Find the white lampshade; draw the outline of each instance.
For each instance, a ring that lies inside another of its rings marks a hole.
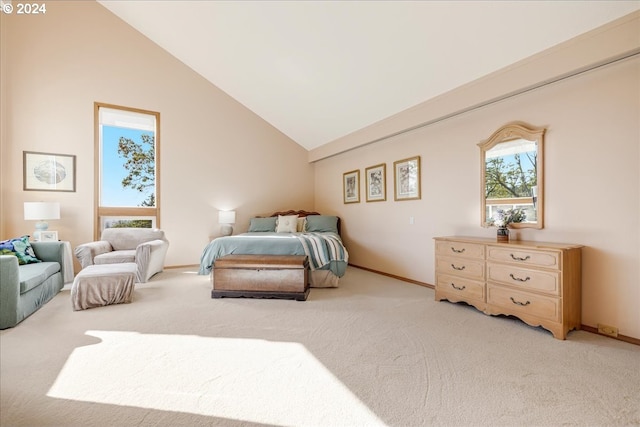
[[[60,219],[60,204],[57,202],[24,202],[24,220],[41,220]]]
[[[234,211],[218,211],[218,223],[221,224],[235,224],[236,218],[236,212]]]

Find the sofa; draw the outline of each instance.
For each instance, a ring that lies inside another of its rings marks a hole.
[[[19,264],[19,258],[14,255],[0,255],[0,329],[7,329],[15,326],[40,308],[54,297],[64,287],[65,269],[69,264],[69,260],[65,260],[67,253],[63,242],[31,242],[30,244],[37,259],[41,261],[23,264]]]
[[[99,265],[119,263],[136,263],[137,267],[136,282],[145,283],[154,275],[163,271],[165,258],[169,245],[164,233],[161,229],[139,228],[106,228],[102,233],[100,240],[83,244],[76,247],[74,253],[83,268],[92,265]]]

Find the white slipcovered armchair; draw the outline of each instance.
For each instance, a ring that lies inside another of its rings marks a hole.
[[[158,229],[140,228],[107,228],[103,232],[100,240],[80,245],[75,249],[75,255],[83,268],[91,265],[133,262],[137,264],[137,282],[145,283],[156,273],[163,271],[165,257],[168,249],[169,243],[165,236],[164,231]]]

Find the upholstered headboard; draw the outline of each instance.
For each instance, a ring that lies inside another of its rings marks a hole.
[[[277,217],[281,215],[283,216],[292,215],[298,215],[298,217],[305,217],[309,215],[323,215],[317,212],[310,212],[303,210],[287,210],[289,211],[276,212],[270,215],[272,217]],[[338,234],[341,234],[341,221],[340,217],[337,217],[337,226]]]

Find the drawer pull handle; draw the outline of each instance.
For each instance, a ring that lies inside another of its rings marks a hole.
[[[530,280],[530,277],[528,275],[527,277],[523,279],[518,277],[515,277],[511,272],[510,276],[513,280],[521,282],[525,282],[529,280]]]
[[[451,247],[451,250],[455,253],[463,253],[465,252],[465,248],[463,248],[459,250],[458,250],[453,247]]]
[[[452,262],[451,267],[455,270],[461,271],[465,269],[465,266],[464,265],[460,267],[456,267]]]
[[[526,261],[530,259],[530,256],[528,255],[525,257],[520,257],[513,255],[515,254],[510,254],[510,255],[513,260],[520,261]]]
[[[527,300],[525,303],[519,302],[521,301],[517,301],[512,297],[510,297],[511,301],[515,304],[521,306],[526,306],[530,304],[530,301]]]
[[[453,283],[451,283],[451,286],[455,289],[461,291],[465,289],[467,287],[464,285],[460,286],[462,287],[458,287]]]

